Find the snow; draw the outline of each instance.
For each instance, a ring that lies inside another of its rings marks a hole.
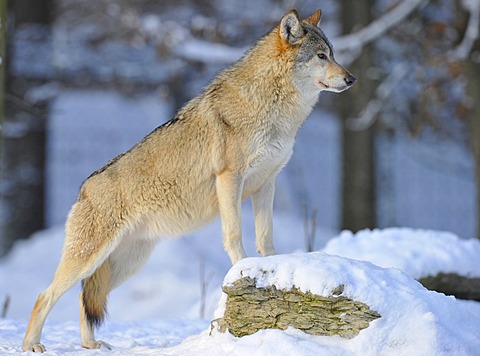
[[[451,233],[403,228],[366,231],[355,234],[344,232],[330,240],[323,251],[304,254],[304,239],[296,237],[302,229],[302,221],[276,215],[274,224],[279,255],[264,258],[252,257],[242,260],[229,270],[230,262],[221,245],[220,226],[218,221],[192,236],[161,241],[143,271],[112,293],[109,302],[109,317],[104,326],[97,331],[97,336],[114,347],[108,354],[137,355],[270,355],[277,354],[302,355],[473,355],[480,346],[480,303],[457,300],[453,297],[426,290],[407,273],[423,275],[441,265],[443,271],[458,271],[478,277],[480,268],[472,263],[480,257],[479,242],[471,240],[462,240]],[[256,277],[258,286],[272,285],[285,289],[293,286],[321,295],[330,295],[334,288],[344,283],[343,296],[365,303],[382,315],[352,339],[309,335],[293,328],[286,330],[265,330],[240,338],[211,329],[210,321],[223,314],[225,298],[220,289],[222,283],[230,283],[242,276]],[[19,243],[8,257],[0,263],[0,302],[8,294],[11,300],[6,319],[0,319],[0,354],[19,354],[29,314],[38,293],[45,289],[53,275],[62,246],[63,228],[56,227],[38,233],[30,240]],[[106,350],[83,350],[79,344],[77,287],[60,299],[47,320],[42,339],[50,355],[82,355],[103,354]],[[244,206],[244,238],[248,256],[255,256],[253,221],[250,206]],[[382,260],[375,260],[374,255],[382,256],[398,268],[385,268],[372,263],[328,254],[341,252],[352,254],[358,252],[354,258],[365,259],[381,264]],[[206,287],[205,317],[199,318],[201,306],[200,269],[203,264]],[[319,231],[321,239],[332,237],[330,231]],[[360,251],[371,251],[369,257]]]
[[[457,355],[471,355],[480,346],[478,316],[472,319],[469,307],[460,304],[452,297],[427,290],[407,274],[397,269],[385,269],[363,261],[356,261],[326,254],[321,252],[251,258],[240,261],[228,272],[224,283],[228,285],[243,277],[255,278],[257,287],[264,287],[274,285],[279,289],[288,290],[296,286],[304,292],[310,291],[315,294],[329,297],[334,296],[333,291],[340,285],[346,286],[341,296],[365,303],[372,309],[380,313],[382,317],[374,321],[356,337],[350,340],[334,337],[318,337],[311,340],[325,347],[331,342],[323,344],[322,339],[336,340],[331,352],[337,351],[340,345],[345,351],[341,354],[367,355],[391,354],[404,355],[439,355],[453,352]],[[221,300],[216,317],[222,317],[225,299]],[[297,338],[301,340],[306,336],[297,333]],[[275,346],[271,352],[283,350]],[[281,338],[282,334],[274,333],[274,337]],[[231,344],[237,344],[237,339],[231,339]],[[329,354],[330,350],[326,348],[325,352]],[[459,329],[452,329],[453,324]],[[372,340],[380,341],[372,344]],[[185,345],[179,345],[179,350]]]
[[[454,273],[473,278],[480,278],[480,266],[478,260],[480,253],[480,240],[474,239],[462,239],[450,232],[403,228],[390,228],[381,230],[362,230],[355,234],[349,231],[344,231],[336,238],[329,240],[323,251],[327,253],[359,260],[369,261],[384,268],[393,267],[398,268],[417,279],[429,276],[434,276],[441,272],[446,273]]]

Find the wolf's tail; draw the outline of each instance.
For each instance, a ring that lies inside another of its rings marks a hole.
[[[83,280],[82,281],[82,286],[83,292],[82,292],[84,312],[88,323],[92,326],[100,326],[104,321],[107,311],[106,307],[107,305],[107,297],[111,287],[111,273],[110,264],[108,258],[91,276]]]

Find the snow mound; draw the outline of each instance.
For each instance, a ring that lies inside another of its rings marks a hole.
[[[363,230],[354,234],[349,231],[344,231],[337,237],[330,240],[322,250],[327,253],[358,260],[368,261],[382,267],[393,267],[398,268],[417,279],[428,276],[436,276],[439,272],[448,273],[455,273],[467,277],[476,278],[480,277],[480,241],[475,239],[461,239],[453,233],[437,231],[406,228],[389,228],[381,230]]]
[[[224,280],[224,284],[229,285],[242,277],[250,277],[256,280],[257,287],[274,286],[280,289],[290,289],[295,286],[304,292],[308,291],[323,296],[332,296],[332,291],[341,284],[345,285],[342,296],[365,303],[372,309],[380,313],[382,317],[371,322],[369,327],[363,330],[354,339],[343,339],[339,337],[311,336],[289,327],[285,333],[277,330],[263,330],[252,335],[236,338],[231,335],[213,331],[210,336],[206,333],[188,339],[177,347],[180,353],[195,349],[200,353],[209,349],[223,350],[218,353],[233,351],[233,355],[250,353],[256,355],[278,353],[287,349],[296,350],[296,354],[308,354],[313,350],[325,352],[325,354],[388,355],[450,355],[453,350],[456,355],[474,355],[480,346],[478,321],[472,319],[471,311],[466,304],[460,304],[455,298],[427,290],[411,277],[398,269],[382,268],[371,263],[334,256],[321,252],[272,256],[265,258],[249,258],[242,260],[229,270]],[[217,318],[223,316],[225,309],[226,295],[224,295],[216,313]]]

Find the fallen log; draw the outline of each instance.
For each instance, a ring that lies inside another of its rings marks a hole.
[[[445,273],[441,272],[433,276],[428,276],[417,279],[425,288],[446,294],[447,295],[452,295],[459,299],[480,301],[480,278],[473,278],[467,277],[454,273]]]
[[[266,287],[257,288],[255,279],[248,277],[244,277],[229,285],[225,285],[221,288],[227,296],[225,313],[222,318],[214,320],[220,332],[228,331],[238,337],[252,334],[262,329],[270,329],[274,328],[284,330],[292,326],[309,334],[327,336],[338,335],[345,338],[353,338],[363,329],[367,328],[370,322],[382,316],[378,313],[372,310],[366,304],[341,296],[345,286],[340,285],[332,291],[332,296],[321,296],[308,292],[304,293],[297,288],[286,290],[277,289],[274,285]]]

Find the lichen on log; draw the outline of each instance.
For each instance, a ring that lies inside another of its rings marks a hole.
[[[220,332],[228,331],[235,336],[240,337],[253,334],[262,329],[270,329],[274,328],[284,330],[291,326],[310,334],[327,336],[336,335],[347,338],[355,337],[362,329],[368,328],[370,322],[380,317],[378,313],[370,309],[366,304],[341,296],[343,289],[341,285],[334,289],[332,296],[327,297],[314,294],[310,292],[305,293],[296,288],[289,290],[280,290],[273,286],[256,288],[256,281],[248,276],[235,281],[232,285],[223,285],[222,290],[227,294],[226,309],[223,317],[215,320]]]

